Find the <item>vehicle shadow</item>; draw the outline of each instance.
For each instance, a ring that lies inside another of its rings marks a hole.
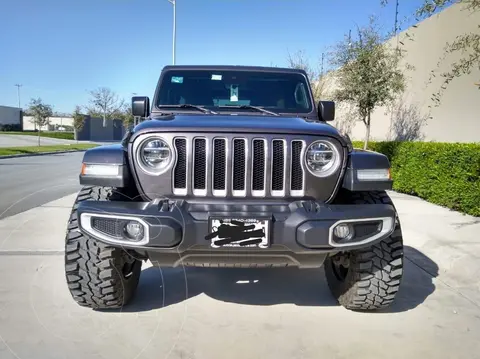
[[[435,285],[433,281],[439,274],[439,267],[432,259],[414,247],[404,246],[404,252],[405,256],[404,263],[404,273],[400,289],[392,306],[381,312],[388,313],[404,312],[415,308],[424,302],[435,290]]]
[[[222,269],[208,268],[169,268],[149,267],[142,271],[139,285],[135,296],[130,304],[121,309],[125,312],[137,312],[148,311],[166,307],[189,299],[203,293],[210,297],[222,301],[250,305],[261,305],[266,306],[286,303],[290,303],[300,306],[339,306],[331,294],[327,285],[323,269],[299,269],[295,268],[261,269],[246,269],[226,268]],[[438,275],[438,266],[429,258],[414,248],[405,246],[405,270],[400,291],[394,304],[389,308],[378,313],[391,313],[408,311],[415,308],[434,292],[435,287],[431,279]]]

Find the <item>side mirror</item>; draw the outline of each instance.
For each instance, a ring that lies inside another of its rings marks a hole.
[[[132,97],[132,112],[133,116],[137,117],[148,117],[150,114],[150,102],[149,97],[142,96],[138,96],[136,97]]]
[[[335,102],[333,101],[320,101],[318,104],[318,113],[320,120],[327,122],[328,121],[333,121],[335,118]]]

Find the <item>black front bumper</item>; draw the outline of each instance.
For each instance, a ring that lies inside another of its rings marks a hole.
[[[393,206],[380,204],[350,205],[327,205],[311,201],[280,202],[235,202],[223,203],[156,200],[151,202],[116,202],[84,201],[78,205],[78,214],[80,229],[83,233],[100,241],[121,247],[135,250],[146,255],[156,264],[168,266],[188,265],[203,266],[280,266],[319,267],[328,254],[340,251],[356,249],[369,246],[387,237],[392,233],[395,221],[395,211]],[[241,218],[266,218],[271,221],[270,244],[267,249],[230,247],[213,248],[209,240],[205,238],[210,233],[209,222],[210,217]],[[108,218],[115,221],[134,219],[140,219],[148,236],[145,241],[135,242],[107,235],[107,230],[100,232],[91,226],[94,218]],[[348,246],[342,245],[342,241],[337,242],[332,234],[334,225],[339,221],[347,221],[354,224],[381,220],[385,228],[379,228],[377,232],[369,232],[367,236],[349,241]],[[384,223],[391,223],[391,231]]]

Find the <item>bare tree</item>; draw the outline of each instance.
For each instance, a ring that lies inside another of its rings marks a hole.
[[[431,115],[422,113],[417,104],[407,104],[402,100],[394,104],[391,109],[392,119],[390,127],[390,139],[394,141],[417,141],[425,139],[422,130],[423,129]]]
[[[118,114],[121,110],[122,106],[124,105],[124,101],[119,99],[118,95],[110,89],[106,87],[101,87],[95,90],[90,91],[91,98],[87,107],[89,115],[103,118],[103,126],[106,127],[106,123],[107,119],[113,119],[115,114]]]
[[[299,50],[292,55],[289,51],[287,60],[288,66],[291,68],[304,70],[307,74],[312,90],[315,101],[317,102],[327,97],[327,83],[328,77],[326,72],[323,67],[323,63],[320,62],[319,66],[315,66],[311,65],[306,55],[305,51]]]
[[[131,107],[128,103],[124,102],[122,106],[116,114],[115,112],[115,118],[121,119],[123,123],[124,128],[127,129],[134,124],[134,117],[132,112]]]
[[[40,146],[41,130],[42,127],[48,125],[53,112],[52,106],[43,103],[39,97],[38,99],[31,99],[30,105],[28,111],[32,115],[33,119],[33,123],[38,127],[38,146]]]
[[[349,103],[366,126],[364,146],[366,150],[369,141],[371,125],[371,114],[377,108],[392,103],[405,88],[405,77],[399,66],[399,62],[401,58],[401,52],[391,48],[385,42],[385,37],[379,30],[373,17],[368,25],[357,29],[357,34],[353,37],[349,35],[336,45],[330,55],[330,62],[338,68],[335,74],[338,88],[334,92],[334,97],[337,101]]]

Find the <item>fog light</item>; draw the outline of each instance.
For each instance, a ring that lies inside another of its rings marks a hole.
[[[353,236],[354,230],[353,232],[353,227],[349,224],[342,223],[342,224],[337,225],[334,229],[334,234],[337,238],[342,239],[351,239]]]
[[[124,229],[127,236],[131,239],[135,241],[138,241],[142,239],[144,235],[144,232],[143,225],[136,221],[130,221],[125,225]]]

